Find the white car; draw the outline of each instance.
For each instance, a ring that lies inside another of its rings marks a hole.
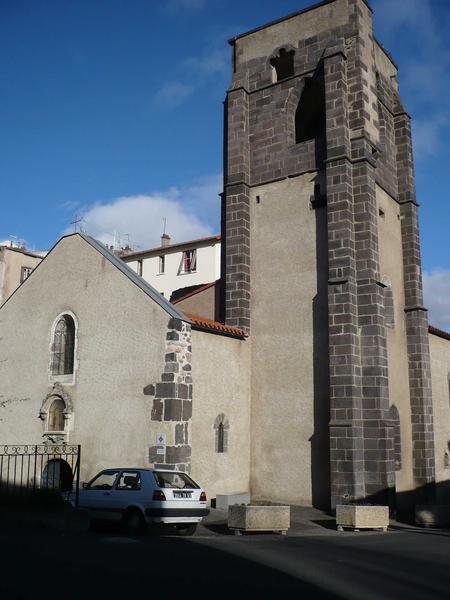
[[[206,493],[187,474],[178,471],[137,468],[115,468],[102,471],[88,483],[84,483],[79,492],[79,507],[87,510],[90,518],[96,520],[122,521],[130,532],[143,529],[146,524],[157,523],[171,524],[181,533],[191,535],[195,532],[197,525],[209,512],[206,506]],[[73,505],[75,501],[75,492],[70,492],[69,500]]]

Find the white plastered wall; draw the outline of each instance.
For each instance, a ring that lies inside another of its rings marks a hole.
[[[250,477],[250,341],[237,339],[199,331],[192,331],[192,340],[193,403],[192,428],[192,475],[204,488],[209,498],[214,498],[216,494],[249,491]],[[227,451],[223,453],[216,452],[214,423],[219,414],[224,414],[229,424]]]
[[[143,395],[143,387],[160,380],[163,367],[167,326],[170,316],[97,251],[77,235],[63,239],[0,310],[0,441],[6,444],[23,444],[42,443],[43,423],[38,417],[42,402],[54,387],[49,378],[49,355],[51,343],[51,330],[55,317],[65,311],[73,312],[78,322],[75,383],[62,386],[72,399],[74,411],[69,423],[69,441],[82,446],[82,479],[87,479],[103,468],[117,466],[148,466],[148,447],[154,443],[149,430],[152,397]]]
[[[318,235],[318,223],[326,214],[326,208],[314,210],[309,206],[318,174],[309,173],[302,176],[252,188],[250,201],[251,207],[251,328],[252,350],[252,441],[251,484],[253,497],[309,505],[313,502],[313,485],[320,496],[329,498],[327,490],[329,482],[328,429],[329,408],[326,280],[327,276],[326,264],[320,267],[325,276],[325,314],[318,309],[318,261],[317,248],[321,243],[326,258],[326,226],[324,221]],[[315,367],[323,369],[324,377],[314,372]]]

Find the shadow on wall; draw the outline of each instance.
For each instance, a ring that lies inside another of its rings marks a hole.
[[[48,487],[44,487],[35,489],[31,488],[26,488],[19,485],[10,484],[4,480],[0,480],[0,506],[3,512],[8,507],[16,509],[22,509],[29,511],[35,508],[38,509],[47,508],[52,509],[64,507],[64,500],[59,490]]]
[[[326,197],[323,182],[321,187],[317,176],[314,196],[311,200],[312,208],[315,212],[316,226],[316,257],[317,293],[313,300],[313,368],[314,390],[314,433],[310,439],[311,445],[311,461],[312,503],[314,507],[329,511],[330,505],[330,463],[329,440],[329,351],[328,328],[328,255]]]
[[[319,170],[324,168],[324,161],[326,157],[326,138],[325,134],[326,128],[325,93],[324,71],[323,62],[320,62],[313,75],[304,78],[304,87],[295,114],[295,144],[314,141],[315,164],[315,168]]]

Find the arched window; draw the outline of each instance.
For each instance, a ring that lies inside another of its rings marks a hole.
[[[280,48],[278,55],[272,56],[269,62],[275,71],[276,75],[276,81],[280,81],[294,75],[294,58],[295,50],[287,50],[284,48]]]
[[[217,452],[222,454],[225,450],[224,449],[224,424],[221,422],[218,427],[217,436]]]
[[[215,434],[215,449],[217,453],[223,453],[227,452],[228,448],[228,438],[229,424],[224,414],[219,414],[215,420],[214,424]]]
[[[295,114],[295,142],[299,143],[324,136],[326,128],[325,109],[325,96],[323,83],[319,73],[314,76],[305,78],[304,88]]]
[[[48,416],[48,420],[47,431],[52,432],[61,432],[65,430],[64,418],[65,402],[60,398],[56,398],[52,403],[49,409]]]
[[[52,364],[51,369],[52,375],[62,375],[73,374],[74,370],[74,357],[75,335],[75,324],[73,319],[70,315],[66,314],[60,317],[57,323],[54,331],[52,351]]]

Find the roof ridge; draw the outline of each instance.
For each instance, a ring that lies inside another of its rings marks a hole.
[[[61,239],[75,235],[79,235],[83,239],[106,258],[136,285],[162,308],[172,317],[183,321],[190,322],[190,319],[163,296],[150,284],[141,277],[123,261],[113,253],[109,249],[96,239],[82,232],[65,236],[64,235]]]
[[[429,325],[428,329],[429,333],[433,334],[437,336],[450,341],[450,332],[443,330],[432,325]]]
[[[207,289],[217,284],[220,280],[220,279],[209,283],[201,285],[196,289],[189,292],[182,296],[181,296],[175,300],[172,301],[172,304],[176,304]]]
[[[214,240],[221,241],[221,234],[216,235],[203,237],[167,245],[168,246],[156,246],[148,249],[140,250],[135,252],[131,252],[120,257],[123,260],[127,259],[130,257],[134,257],[155,252],[159,252],[178,248],[178,247],[182,246],[210,241]]]

